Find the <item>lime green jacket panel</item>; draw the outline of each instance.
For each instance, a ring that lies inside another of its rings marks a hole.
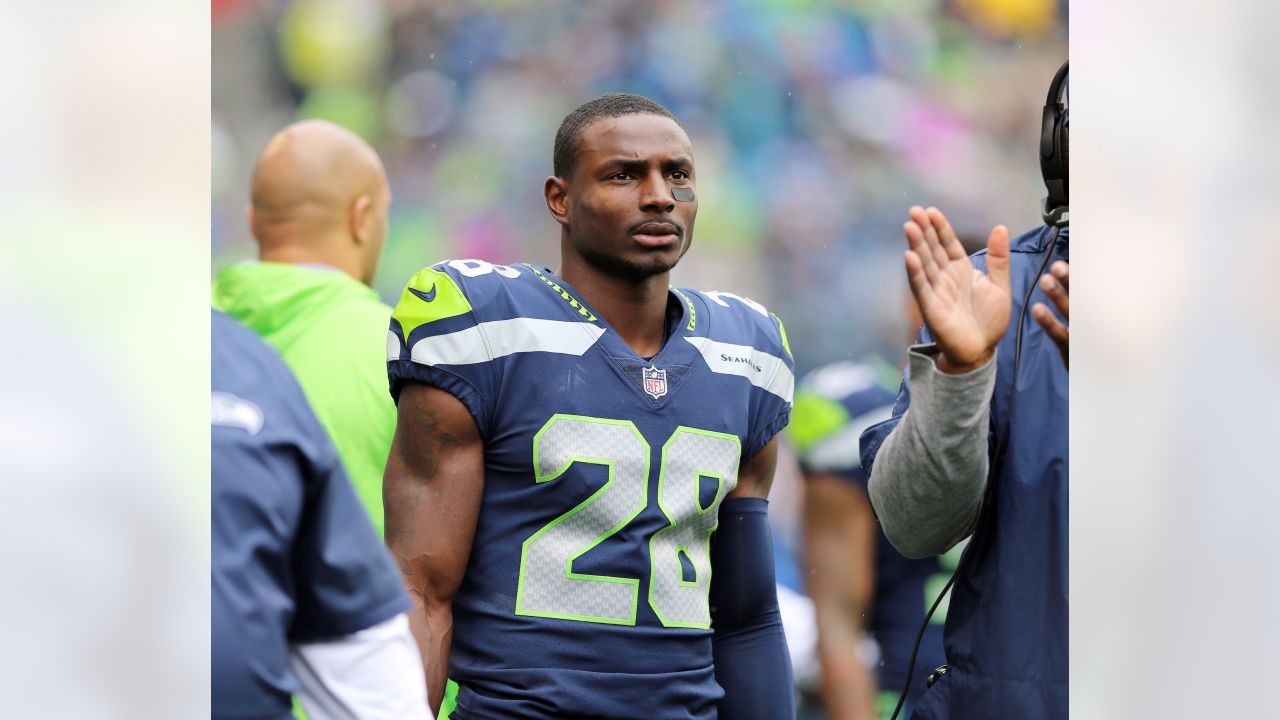
[[[382,476],[396,424],[396,408],[389,394],[386,366],[387,336],[391,311],[371,288],[338,271],[277,263],[249,263],[224,268],[217,273],[213,289],[213,305],[238,319],[279,351],[296,376],[316,414],[336,446],[356,490],[379,532],[383,531]]]

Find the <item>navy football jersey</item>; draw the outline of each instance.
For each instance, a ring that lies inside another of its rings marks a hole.
[[[805,471],[833,473],[866,492],[867,477],[859,457],[859,438],[863,430],[890,417],[897,394],[888,388],[899,381],[896,369],[878,360],[873,363],[838,362],[817,369],[805,376],[796,392],[794,422],[788,431]],[[881,692],[890,695],[894,703],[904,684],[913,646],[923,617],[954,569],[962,546],[941,557],[910,559],[898,553],[880,531],[876,547],[874,596],[867,630],[881,649],[877,677]],[[924,678],[936,667],[945,663],[942,636],[946,605],[945,600],[931,619],[920,647],[916,665],[917,678],[912,685],[911,700],[917,699],[926,689]]]
[[[640,358],[567,284],[547,268],[457,260],[424,269],[411,278],[393,314],[388,344],[390,386],[395,397],[406,382],[428,383],[452,393],[471,411],[485,445],[484,494],[469,564],[453,606],[454,624],[449,673],[459,686],[453,718],[714,718],[721,691],[714,678],[708,593],[712,575],[708,550],[720,503],[736,485],[739,466],[759,452],[788,421],[793,388],[792,360],[780,322],[761,305],[734,295],[671,288],[681,312],[662,349],[651,359]]]
[[[284,361],[254,333],[226,315],[215,311],[211,319],[211,717],[291,719],[291,695],[298,685],[289,665],[289,644],[320,641],[348,635],[383,622],[410,608],[398,571],[356,495],[333,446]]]

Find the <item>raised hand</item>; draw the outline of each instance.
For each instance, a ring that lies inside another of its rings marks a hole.
[[[916,205],[909,210],[911,219],[903,226],[910,248],[904,255],[909,282],[925,323],[942,353],[937,365],[945,372],[956,374],[966,372],[984,364],[993,356],[997,344],[1008,327],[1011,310],[1009,235],[1005,226],[996,226],[988,238],[987,275],[973,267],[945,216],[935,208],[924,209]]]
[[[1063,319],[1069,322],[1069,263],[1057,260],[1050,268],[1050,273],[1040,277],[1040,287],[1053,301]],[[1065,367],[1069,368],[1069,327],[1058,320],[1044,303],[1037,303],[1031,307],[1032,316],[1036,320],[1058,347]]]

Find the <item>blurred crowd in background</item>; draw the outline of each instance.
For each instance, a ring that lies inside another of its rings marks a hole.
[[[677,0],[580,2],[507,0],[214,0],[212,39],[212,257],[214,269],[256,255],[245,214],[253,159],[268,137],[294,119],[317,117],[340,123],[370,140],[386,162],[393,195],[389,236],[374,288],[392,302],[411,273],[442,258],[471,257],[502,263],[558,264],[558,231],[541,198],[556,129],[570,109],[606,91],[646,94],[668,107],[688,130],[695,150],[700,207],[693,249],[674,273],[678,285],[735,292],[763,302],[786,322],[800,373],[829,361],[875,353],[896,361],[914,328],[907,328],[902,226],[911,203],[942,207],[960,232],[981,245],[990,226],[1004,222],[1015,234],[1039,223],[1041,184],[1036,152],[1041,108],[1050,78],[1067,55],[1065,2],[1051,0]]]

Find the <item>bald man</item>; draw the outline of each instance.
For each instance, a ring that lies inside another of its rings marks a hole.
[[[250,327],[279,351],[299,381],[313,409],[336,446],[360,498],[380,534],[383,528],[382,475],[395,427],[396,409],[389,395],[385,364],[386,331],[391,312],[370,286],[385,239],[390,194],[384,168],[374,149],[358,136],[330,122],[311,120],[290,125],[271,138],[259,155],[252,178],[252,202],[248,212],[249,223],[259,247],[259,260],[224,268],[217,273],[213,289],[213,305]]]

